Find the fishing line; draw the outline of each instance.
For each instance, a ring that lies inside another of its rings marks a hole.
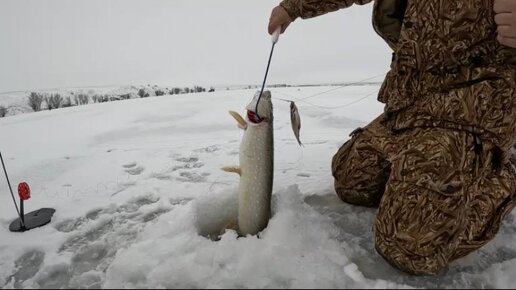
[[[302,98],[299,100],[304,100],[318,96],[334,91],[347,87],[357,85],[370,80],[377,78],[381,76],[385,76],[385,73],[384,73],[377,75],[361,80],[351,83],[340,86],[336,88],[333,88],[329,90],[318,93],[315,94],[307,97]]]
[[[384,73],[355,82],[347,84],[321,92],[302,98],[297,98],[291,95],[275,90],[270,91],[281,94],[290,98],[298,102],[302,102],[307,104],[311,106],[329,110],[347,107],[358,103],[372,96],[373,95],[378,93],[378,90],[375,90],[361,98],[345,104],[343,105],[331,107],[318,105],[310,102],[306,101],[307,99],[312,98],[326,94],[343,88],[360,84],[366,81],[374,79],[386,75]],[[301,162],[304,158],[304,151],[301,151],[301,155],[298,159],[296,168],[298,168]],[[281,98],[273,97],[273,99],[291,103],[293,101],[291,100]],[[294,168],[287,168],[283,170],[284,174]],[[286,146],[285,144],[281,149]]]
[[[273,42],[266,70],[265,77],[263,81],[259,97],[258,98],[256,105],[255,112],[258,117],[260,117],[258,113],[258,107],[264,90],[271,63],[272,58],[275,46],[275,43]]]
[[[376,90],[359,99],[346,104],[332,107],[326,106],[317,105],[307,101],[306,100],[297,98],[285,93],[278,91],[273,91],[276,93],[282,94],[295,100],[296,101],[300,102],[305,103],[311,106],[316,107],[323,109],[329,109],[327,110],[337,109],[350,106],[354,104],[358,103],[372,96],[378,92],[377,90]],[[288,102],[292,102],[289,100],[279,98],[275,98],[275,99]]]
[[[308,96],[307,97],[299,98],[293,96],[276,90],[270,90],[273,92],[281,94],[290,98],[298,102],[302,102],[312,106],[324,109],[336,109],[346,107],[360,102],[378,92],[376,90],[365,96],[359,99],[346,104],[334,107],[323,106],[319,105],[306,101],[308,99],[323,95],[343,88],[352,86],[357,85],[362,83],[385,75],[385,73],[383,73],[354,82],[350,83],[340,86]],[[273,97],[274,99],[283,101],[288,102],[292,102],[292,100],[285,99]]]
[[[2,165],[7,181],[10,191],[15,207],[19,217],[20,217],[20,221],[22,221],[22,226],[24,226],[23,224],[23,220],[14,195],[10,182],[7,172],[2,154],[0,153],[0,158]]]

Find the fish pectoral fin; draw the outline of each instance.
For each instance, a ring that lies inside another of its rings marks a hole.
[[[242,171],[241,173],[241,168],[237,166],[231,166],[227,167],[223,167],[222,170],[228,172],[232,173],[236,173],[240,175],[241,175]]]
[[[233,230],[237,232],[239,231],[239,228],[237,219],[234,219],[232,220],[227,224],[226,225],[224,228],[225,229]]]
[[[238,113],[234,111],[229,111],[229,114],[237,121],[238,127],[244,130],[247,129],[247,123],[243,117]]]
[[[229,230],[235,231],[239,236],[241,236],[237,233],[239,232],[239,228],[237,219],[232,219],[231,221],[227,223],[224,227],[219,233],[219,237],[223,235]]]

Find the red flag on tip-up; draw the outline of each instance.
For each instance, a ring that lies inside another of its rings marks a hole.
[[[29,185],[25,182],[23,182],[18,185],[18,193],[21,200],[25,201],[29,199],[30,199],[30,189]]]

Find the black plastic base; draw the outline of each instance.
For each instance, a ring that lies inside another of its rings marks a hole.
[[[46,225],[50,222],[55,212],[55,209],[49,208],[43,208],[29,213],[24,215],[25,226],[23,227],[21,222],[19,218],[12,222],[9,228],[11,232],[23,232],[39,227]]]

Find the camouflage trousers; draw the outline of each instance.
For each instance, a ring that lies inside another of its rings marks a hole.
[[[383,124],[383,114],[364,128],[360,128],[351,134],[352,138],[342,146],[332,160],[332,168],[337,193],[344,202],[364,206],[378,206],[375,228],[375,244],[377,252],[393,265],[406,272],[419,275],[436,274],[454,260],[464,256],[484,245],[497,234],[503,218],[515,207],[516,173],[510,163],[500,161],[500,154],[493,145],[483,141],[473,133],[440,128],[415,128],[394,133]]]

